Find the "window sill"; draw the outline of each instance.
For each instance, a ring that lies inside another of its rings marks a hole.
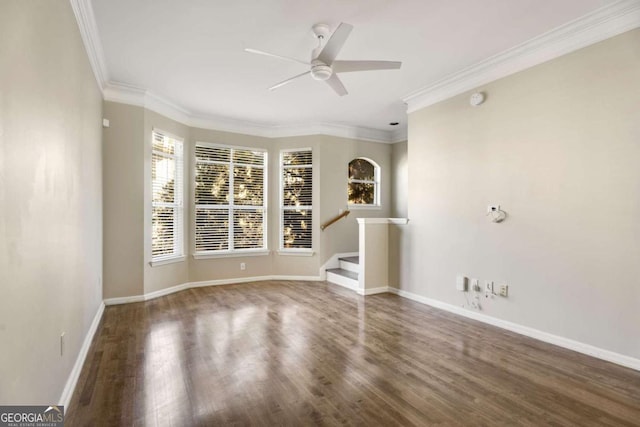
[[[156,260],[151,260],[153,261],[149,262],[150,266],[154,267],[169,264],[181,262],[182,262],[187,258],[184,256],[177,256],[179,257],[164,258]]]
[[[252,250],[250,251],[231,251],[215,253],[197,253],[193,254],[193,259],[211,259],[222,258],[243,257],[264,256],[268,255],[272,252],[268,250]]]
[[[365,205],[349,204],[348,207],[349,210],[380,210],[382,209],[380,205]]]
[[[276,254],[283,256],[300,256],[307,257],[314,256],[315,252],[311,250],[279,250]]]

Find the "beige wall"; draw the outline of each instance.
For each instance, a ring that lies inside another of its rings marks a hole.
[[[391,159],[391,211],[390,216],[397,218],[406,218],[408,205],[408,142],[405,141],[392,144]]]
[[[405,141],[392,144],[391,159],[391,202],[390,217],[397,218],[407,218],[408,210],[408,142]],[[389,262],[388,268],[389,280],[389,285],[396,288],[401,281],[401,266],[404,264],[408,254],[402,247],[403,239],[407,237],[405,233],[406,225],[389,224],[389,236],[388,240]]]
[[[359,288],[366,291],[372,289],[389,286],[389,271],[388,267],[389,261],[389,224],[386,223],[382,224],[361,223],[359,226],[359,252],[360,272],[358,276]]]
[[[85,337],[101,302],[102,255],[101,204],[101,96],[90,68],[69,1],[16,1],[5,0],[0,3],[0,290],[0,404],[57,404]],[[60,334],[65,331],[64,353],[60,355]]]
[[[321,149],[321,186],[320,221],[325,222],[338,214],[339,209],[347,209],[348,163],[355,158],[364,157],[371,159],[379,165],[381,170],[380,182],[381,188],[380,198],[381,204],[380,208],[370,209],[352,208],[349,216],[336,223],[322,232],[320,237],[321,247],[321,260],[323,264],[335,253],[358,252],[358,226],[356,218],[388,217],[390,212],[391,198],[391,145],[344,139],[326,136]]]
[[[640,357],[638,330],[640,323],[640,263],[640,143],[640,30],[635,30],[479,88],[487,93],[487,102],[476,109],[468,105],[469,92],[409,115],[409,224],[399,243],[404,256],[400,273],[400,286],[407,291],[456,305],[464,303],[464,296],[455,290],[456,273],[510,285],[509,298],[482,299],[483,313],[630,356]],[[490,202],[499,204],[510,216],[501,224],[491,223],[484,215]]]
[[[110,127],[103,130],[103,171],[104,186],[103,190],[104,238],[104,281],[103,292],[104,298],[120,297],[143,294],[144,280],[144,180],[144,108],[109,102],[104,102],[104,117],[110,120]]]
[[[105,130],[105,298],[141,295],[189,282],[232,279],[276,275],[317,277],[321,266],[335,253],[358,251],[358,232],[357,217],[388,217],[391,204],[391,145],[374,143],[321,135],[281,138],[269,138],[196,128],[190,128],[149,110],[111,102],[105,102],[105,117],[111,120],[111,127]],[[271,251],[270,255],[201,259],[193,259],[193,252],[192,165],[195,143],[199,141],[266,149],[268,153],[268,244]],[[185,140],[185,261],[157,266],[150,266],[151,219],[150,171],[151,133],[155,127]],[[281,149],[312,148],[314,155],[314,194],[313,231],[314,253],[311,257],[278,254],[279,236],[279,157]],[[381,208],[372,210],[354,210],[348,218],[321,232],[320,225],[347,207],[347,163],[355,157],[367,157],[379,164],[382,170],[381,185]],[[240,270],[240,263],[245,263],[247,270]]]

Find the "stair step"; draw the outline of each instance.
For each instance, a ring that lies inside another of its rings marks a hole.
[[[331,269],[326,269],[327,273],[331,273],[352,279],[357,281],[358,279],[358,273],[347,270],[340,268],[335,268]]]
[[[339,262],[340,261],[348,262],[354,264],[359,264],[359,256],[351,256],[349,257],[345,257],[339,258]]]
[[[352,256],[350,257],[345,257],[339,258],[339,268],[353,272],[358,273],[360,272],[359,260],[359,256]]]
[[[334,268],[332,269],[327,269],[326,271],[327,275],[326,280],[331,283],[345,287],[352,290],[357,291],[359,286],[358,279],[358,273],[340,268]]]

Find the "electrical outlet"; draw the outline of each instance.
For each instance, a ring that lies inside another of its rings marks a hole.
[[[508,285],[504,284],[501,284],[499,290],[500,296],[505,297],[509,296],[508,295]]]
[[[246,263],[242,262],[244,263],[240,263],[240,270],[244,271],[245,269],[246,271]]]
[[[480,292],[481,290],[479,283],[479,280],[475,278],[472,278],[471,281],[471,287],[474,292]]]

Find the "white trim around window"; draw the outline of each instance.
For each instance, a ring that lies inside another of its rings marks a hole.
[[[349,210],[381,210],[380,196],[381,169],[377,163],[369,158],[361,157],[357,157],[349,162],[348,175],[348,188],[353,184],[367,184],[372,186],[373,203],[352,203],[349,199],[347,203]],[[367,179],[356,179],[351,177],[350,168],[351,163],[357,160],[363,160],[373,167],[374,171],[374,175],[373,180]]]
[[[310,256],[314,255],[313,245],[313,151],[310,147],[280,150],[280,166],[279,170],[280,192],[280,206],[279,249],[277,253],[281,255],[289,255]]]
[[[193,258],[201,259],[227,257],[258,256],[268,254],[267,205],[268,196],[267,175],[268,156],[265,149],[227,145],[204,142],[195,142],[193,175],[194,183],[194,225]]]
[[[151,265],[155,266],[184,260],[184,171],[183,140],[166,132],[153,128],[151,136],[151,217]]]

